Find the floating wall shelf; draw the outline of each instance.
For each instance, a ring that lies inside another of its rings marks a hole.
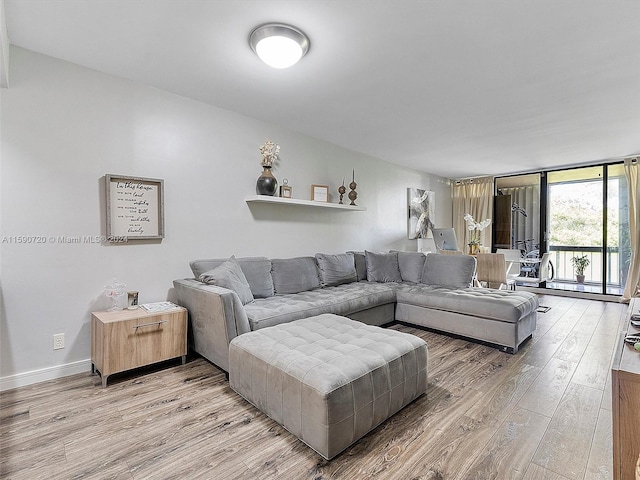
[[[356,206],[351,206],[347,204],[340,204],[297,199],[292,199],[279,197],[275,197],[263,195],[255,195],[246,198],[246,202],[249,204],[254,203],[265,203],[285,205],[291,205],[338,209],[342,210],[359,211],[366,211],[366,207]]]

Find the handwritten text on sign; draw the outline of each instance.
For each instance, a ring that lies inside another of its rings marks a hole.
[[[140,181],[131,180],[118,180],[110,182],[111,216],[112,234],[116,236],[142,237],[149,236],[157,236],[159,231],[158,222],[158,186]]]

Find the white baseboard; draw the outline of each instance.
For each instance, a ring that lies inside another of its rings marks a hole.
[[[0,391],[8,390],[29,385],[59,378],[80,373],[91,372],[91,360],[88,359],[66,364],[27,372],[0,378]]]

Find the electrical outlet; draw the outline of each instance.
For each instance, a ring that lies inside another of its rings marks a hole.
[[[64,333],[59,333],[61,334],[54,334],[53,337],[53,348],[54,350],[63,349],[65,348],[65,338]]]

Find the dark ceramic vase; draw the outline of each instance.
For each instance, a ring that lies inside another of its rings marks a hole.
[[[257,180],[256,187],[256,194],[262,195],[273,196],[277,190],[278,184],[276,179],[271,172],[271,166],[263,166],[263,172]]]

